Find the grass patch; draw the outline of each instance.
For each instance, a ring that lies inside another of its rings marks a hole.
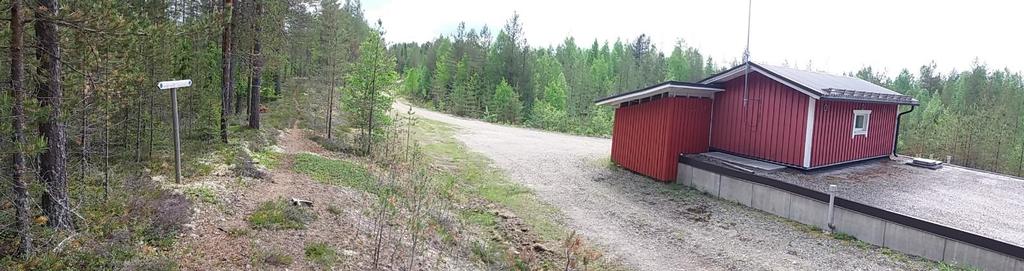
[[[490,212],[485,212],[478,210],[473,210],[471,211],[463,212],[462,215],[464,220],[472,224],[477,225],[484,228],[491,228],[497,225],[497,216]]]
[[[963,264],[956,264],[943,262],[939,262],[937,266],[937,269],[941,271],[968,271],[981,270],[981,269],[970,266]]]
[[[309,175],[314,179],[322,183],[349,187],[369,192],[373,192],[373,184],[376,183],[374,177],[362,166],[351,162],[323,157],[315,154],[307,153],[302,153],[295,156],[294,169],[297,172]]]
[[[278,152],[271,148],[264,148],[252,153],[252,159],[257,163],[264,166],[268,169],[272,169],[278,165],[281,153]]]
[[[212,204],[217,204],[219,201],[217,197],[216,192],[211,188],[207,186],[190,186],[192,187],[185,188],[183,192],[186,196],[194,201],[198,201],[207,203]]]
[[[306,259],[317,264],[325,267],[329,267],[333,266],[336,262],[340,260],[338,254],[335,250],[325,243],[321,242],[316,242],[318,243],[307,244],[304,250],[304,254]]]
[[[859,241],[856,237],[846,233],[836,231],[832,233],[832,237],[835,239],[843,241]]]
[[[288,201],[281,199],[261,203],[257,210],[249,216],[247,220],[253,229],[268,229],[272,230],[291,229],[305,229],[307,224],[316,218],[312,213],[301,207],[292,205]]]
[[[902,262],[906,262],[910,261],[910,258],[905,254],[901,252],[894,250],[890,248],[882,247],[880,250],[882,254],[896,261]]]
[[[279,250],[274,249],[270,250],[266,250],[258,252],[255,256],[254,260],[260,263],[268,265],[277,267],[281,267],[288,266],[292,264],[294,260],[291,256]]]

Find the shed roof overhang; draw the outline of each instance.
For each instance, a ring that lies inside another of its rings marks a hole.
[[[594,101],[596,105],[617,105],[628,102],[635,101],[650,97],[666,94],[676,97],[695,97],[714,98],[714,93],[726,90],[721,85],[715,84],[705,84],[671,81],[667,81],[655,85],[598,99]]]

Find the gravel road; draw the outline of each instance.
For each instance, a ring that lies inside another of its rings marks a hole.
[[[607,256],[634,270],[906,270],[935,269],[934,263],[899,255],[893,256],[876,247],[858,247],[856,243],[836,240],[775,216],[736,204],[719,200],[679,186],[659,183],[632,173],[607,166],[610,147],[610,139],[584,137],[505,126],[454,117],[436,112],[415,108],[416,115],[451,124],[459,128],[456,137],[471,149],[488,157],[513,180],[531,188],[544,200],[563,212],[565,223],[602,249]],[[404,112],[409,107],[399,104],[395,107]]]

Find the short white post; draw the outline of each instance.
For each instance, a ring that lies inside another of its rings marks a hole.
[[[835,193],[837,190],[837,185],[829,185],[828,189],[829,199],[829,203],[826,220],[827,229],[825,231],[830,234],[834,231],[833,219],[835,199]]]
[[[176,183],[181,183],[181,172],[180,149],[179,120],[176,89],[178,88],[191,86],[192,82],[191,80],[178,80],[176,81],[167,81],[159,82],[158,86],[161,90],[170,89],[171,93],[173,116],[173,136],[175,151],[175,179]]]

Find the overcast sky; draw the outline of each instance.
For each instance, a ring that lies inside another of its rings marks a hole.
[[[916,72],[920,66],[934,60],[943,72],[967,69],[976,58],[991,68],[1007,67],[1014,71],[1024,71],[1024,14],[1024,1],[904,1],[882,0],[834,1],[792,0],[753,0],[751,45],[752,60],[770,64],[783,64],[837,73],[856,70],[869,65],[894,76],[904,67]],[[414,41],[421,42],[432,40],[440,34],[451,34],[460,21],[465,21],[470,28],[488,25],[495,35],[514,11],[519,13],[530,46],[558,45],[568,36],[573,36],[581,46],[589,46],[593,40],[632,39],[642,33],[650,34],[658,48],[668,54],[676,40],[682,39],[722,64],[741,58],[746,36],[747,0],[701,1],[659,1],[637,0],[622,1],[550,0],[363,0],[367,21],[383,20],[386,36],[390,42]]]

